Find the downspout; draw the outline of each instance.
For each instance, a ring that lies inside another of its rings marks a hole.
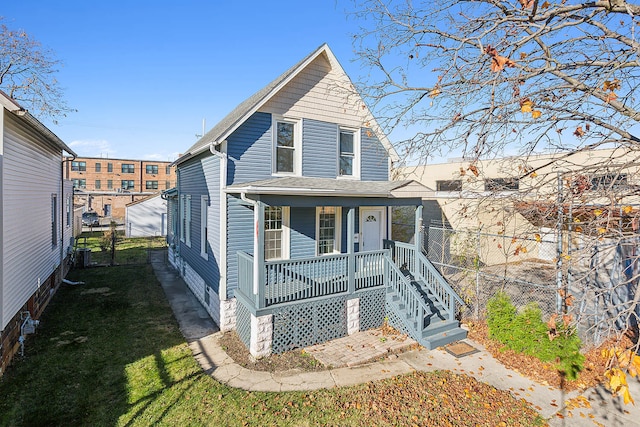
[[[219,193],[220,221],[218,231],[220,234],[220,244],[219,251],[220,255],[219,264],[219,281],[218,294],[221,301],[227,300],[227,247],[226,243],[227,233],[227,194],[223,190],[227,185],[227,160],[226,149],[227,141],[225,140],[218,144],[222,146],[221,152],[215,149],[216,145],[212,142],[209,146],[209,152],[220,159]]]

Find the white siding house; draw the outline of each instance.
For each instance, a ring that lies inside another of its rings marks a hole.
[[[34,319],[38,318],[66,272],[66,259],[72,246],[72,186],[63,180],[62,169],[62,151],[75,155],[59,138],[5,94],[0,91],[0,136],[0,240],[0,375],[17,349],[21,321],[28,313]]]
[[[167,232],[167,204],[166,200],[162,198],[159,193],[141,200],[127,204],[125,214],[125,228],[127,237],[139,237],[166,236]]]

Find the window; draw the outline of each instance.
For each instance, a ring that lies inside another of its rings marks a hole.
[[[101,180],[96,180],[95,183],[95,187],[96,189],[100,189],[101,187]]]
[[[132,180],[122,180],[121,183],[121,188],[124,190],[129,190],[134,189],[134,181]]]
[[[168,179],[165,183],[165,189],[169,189],[171,188],[170,186],[171,184],[169,180]]]
[[[484,186],[486,191],[511,191],[519,189],[519,180],[516,178],[492,178],[488,179],[485,179]]]
[[[181,214],[180,225],[180,240],[190,247],[191,245],[191,195],[182,195],[180,199],[180,210]]]
[[[591,178],[591,190],[602,190],[625,189],[628,185],[627,174],[620,174],[615,173],[611,174],[607,174]]]
[[[158,174],[158,165],[146,165],[146,173],[149,174]]]
[[[316,228],[317,254],[321,255],[340,252],[340,215],[341,209],[338,207],[318,207],[316,210]]]
[[[57,210],[57,194],[52,194],[51,197],[51,235],[51,239],[52,246],[57,246],[58,234]]]
[[[72,218],[72,210],[71,205],[72,207],[72,201],[73,197],[71,196],[66,198],[66,226],[69,227],[71,226]]]
[[[71,170],[74,171],[86,171],[86,162],[82,161],[72,161]]]
[[[298,164],[300,163],[299,156],[299,150],[297,150],[298,140],[296,133],[297,131],[297,123],[290,121],[275,121],[274,162],[274,173],[286,173],[293,174],[298,172],[299,168]]]
[[[158,189],[158,181],[146,181],[146,189]]]
[[[264,240],[264,254],[265,260],[282,259],[283,225],[283,212],[282,207],[277,207],[270,206],[265,207],[264,220],[265,235]]]
[[[171,173],[171,166],[167,165],[166,168],[166,175],[170,175]]]
[[[208,209],[209,201],[207,196],[201,196],[201,249],[200,254],[203,258],[208,259]]]
[[[122,164],[121,167],[122,173],[134,173],[135,169],[133,164]]]
[[[339,176],[344,176],[359,177],[359,160],[358,162],[359,142],[358,133],[354,130],[340,129],[339,134],[339,140],[338,144],[339,148]]]
[[[111,163],[107,163],[107,172],[112,173],[113,171],[113,164]]]
[[[101,163],[97,162],[96,164],[95,162],[95,172],[101,172]]]
[[[111,180],[107,180],[107,188],[109,189],[113,189],[113,181]]]
[[[436,183],[436,190],[439,191],[461,191],[462,189],[462,180],[437,180]]]
[[[76,189],[82,189],[86,188],[86,179],[74,179],[72,180],[73,184],[73,187]]]

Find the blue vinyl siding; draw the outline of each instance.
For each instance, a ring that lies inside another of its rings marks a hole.
[[[294,207],[290,209],[290,259],[299,258],[314,257],[316,249],[315,233],[316,231],[316,211],[315,207],[297,208]]]
[[[384,147],[372,131],[365,129],[361,129],[361,179],[364,181],[385,181],[389,179],[389,175],[388,158],[387,153]]]
[[[272,169],[272,142],[271,129],[272,123],[271,114],[265,113],[255,113],[234,132],[227,139],[227,151],[229,159],[227,168],[228,185],[270,178]]]
[[[311,177],[334,178],[337,176],[337,140],[338,124],[306,119],[303,122],[303,143],[302,164],[303,176]]]
[[[219,238],[219,228],[217,224],[219,217],[214,219],[215,206],[209,208],[209,221],[208,226],[210,254],[207,261],[200,255],[201,247],[201,196],[206,194],[210,202],[216,203],[219,192],[219,159],[212,156],[203,155],[181,166],[179,178],[179,195],[191,195],[191,248],[181,241],[180,254],[184,259],[203,279],[208,286],[212,287],[214,291],[219,292],[219,268],[212,243]]]
[[[234,296],[233,290],[238,287],[237,255],[237,251],[241,250],[249,254],[253,255],[254,224],[254,213],[251,207],[243,205],[240,199],[229,195],[227,197],[227,216],[228,220],[226,241],[227,247],[227,295],[229,299]]]

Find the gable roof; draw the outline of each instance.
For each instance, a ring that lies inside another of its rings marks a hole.
[[[56,135],[33,116],[13,99],[2,91],[0,91],[0,104],[5,109],[13,114],[20,119],[25,121],[40,132],[48,141],[53,146],[67,152],[77,158],[77,154],[71,149]]]
[[[209,147],[219,145],[246,120],[269,100],[319,56],[324,53],[338,67],[340,72],[348,79],[349,78],[328,45],[324,43],[296,64],[258,91],[237,106],[192,146],[179,158],[173,164],[178,164],[200,153],[206,151]],[[372,126],[380,141],[388,152],[393,161],[398,161],[399,157],[387,137],[382,131],[375,118],[371,115]]]

